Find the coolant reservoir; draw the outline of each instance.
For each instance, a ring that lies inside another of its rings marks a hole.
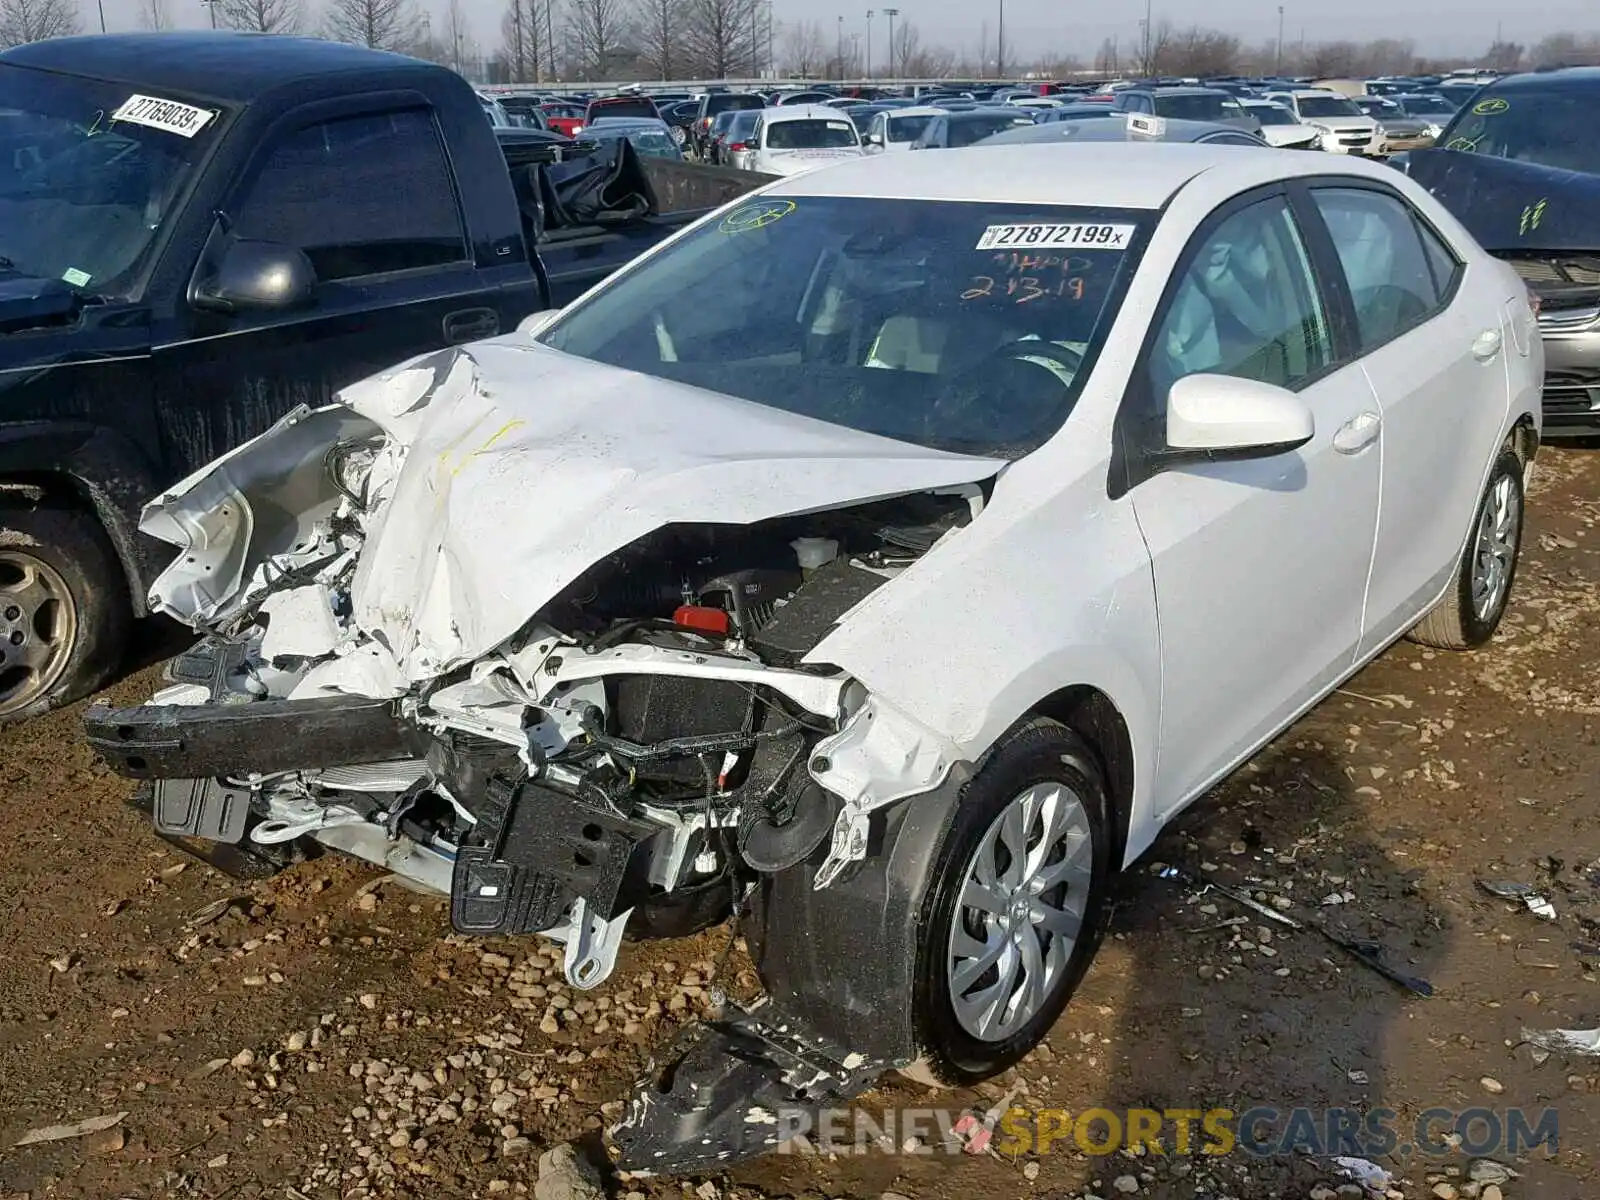
[[[815,537],[801,537],[790,543],[796,553],[801,570],[807,575],[830,562],[838,556],[839,544],[835,539]]]

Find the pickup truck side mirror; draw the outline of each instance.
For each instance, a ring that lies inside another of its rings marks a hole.
[[[308,257],[298,248],[268,241],[236,240],[227,245],[212,271],[198,282],[193,290],[191,303],[201,310],[229,314],[244,311],[287,311],[310,305],[316,283],[316,273]]]

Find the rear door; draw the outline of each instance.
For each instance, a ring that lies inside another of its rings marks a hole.
[[[1517,352],[1503,330],[1504,290],[1480,268],[1475,272],[1403,196],[1379,184],[1342,180],[1310,186],[1307,224],[1316,236],[1323,227],[1334,252],[1328,269],[1350,309],[1364,369],[1378,400],[1382,425],[1383,488],[1362,652],[1373,652],[1408,629],[1451,582],[1477,504],[1488,456],[1496,446],[1509,404],[1505,354]]]
[[[308,108],[274,128],[224,206],[236,236],[297,246],[310,257],[318,278],[313,304],[302,310],[241,312],[227,317],[178,305],[177,338],[156,348],[155,364],[169,447],[185,470],[262,431],[298,404],[322,405],[340,388],[410,356],[499,332],[505,316],[483,294],[486,278],[475,265],[449,161],[432,110],[422,105],[349,102]]]

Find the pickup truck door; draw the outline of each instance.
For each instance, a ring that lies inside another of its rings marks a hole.
[[[339,388],[414,355],[493,335],[516,324],[513,294],[526,312],[541,306],[527,292],[505,284],[506,270],[475,265],[458,189],[434,113],[416,98],[376,106],[371,98],[306,106],[275,124],[222,207],[236,237],[288,244],[306,252],[318,274],[313,302],[292,311],[249,311],[226,316],[199,311],[180,298],[170,340],[155,346],[156,375],[169,461],[178,477],[264,429],[299,404],[323,405]]]

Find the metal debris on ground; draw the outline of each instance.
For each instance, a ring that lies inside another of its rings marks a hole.
[[[1574,1029],[1537,1030],[1523,1028],[1521,1035],[1523,1041],[1542,1050],[1555,1053],[1600,1057],[1600,1028],[1582,1030]]]
[[[1482,1186],[1499,1185],[1518,1177],[1518,1173],[1507,1166],[1492,1159],[1478,1159],[1471,1163],[1468,1170],[1468,1179]]]
[[[12,1149],[30,1145],[76,1138],[98,1133],[116,1126],[128,1115],[126,1111],[83,1119],[77,1122],[47,1126],[34,1129],[24,1134],[12,1144]]]
[[[1389,1172],[1375,1163],[1363,1158],[1344,1156],[1334,1157],[1333,1162],[1345,1176],[1361,1186],[1372,1196],[1383,1197],[1391,1186],[1391,1176]]]
[[[1199,894],[1214,890],[1263,917],[1298,931],[1308,930],[1316,933],[1376,973],[1420,996],[1432,997],[1434,990],[1428,981],[1398,971],[1382,960],[1382,946],[1376,942],[1360,939],[1346,939],[1332,932],[1323,925],[1305,923],[1256,900],[1246,892],[1222,883],[1207,875],[1178,870],[1176,877],[1199,890]]]
[[[1501,899],[1521,901],[1529,912],[1543,919],[1553,921],[1557,919],[1556,910],[1548,898],[1531,884],[1512,881],[1495,881],[1479,879],[1478,884],[1484,891]]]

